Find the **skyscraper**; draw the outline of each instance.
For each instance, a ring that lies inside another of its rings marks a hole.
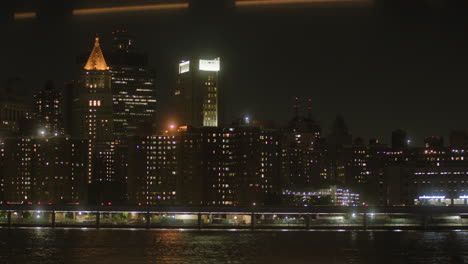
[[[74,136],[88,139],[89,145],[88,158],[88,183],[95,181],[101,181],[106,176],[93,175],[93,164],[100,163],[93,160],[98,157],[97,153],[101,152],[107,149],[114,136],[113,121],[113,106],[111,86],[111,74],[107,65],[100,47],[99,38],[96,37],[93,49],[87,61],[81,74],[79,82],[77,86],[76,95],[74,101]]]
[[[391,145],[393,150],[402,150],[407,149],[408,145],[407,136],[406,131],[405,131],[401,129],[397,129],[397,130],[392,131],[392,143]]]
[[[295,114],[292,120],[290,120],[287,127],[283,132],[282,146],[281,163],[281,174],[282,182],[286,187],[291,188],[318,187],[322,183],[321,179],[319,159],[319,143],[321,135],[321,129],[312,117],[310,112],[311,108],[309,105],[307,108],[307,117],[300,112],[299,105],[301,104],[299,98],[296,97],[294,107]],[[309,104],[312,99],[308,99]]]
[[[197,127],[205,126],[210,127],[216,127],[223,124],[222,117],[222,92],[220,89],[220,78],[221,62],[219,57],[215,58],[209,59],[194,58],[190,60],[184,60],[179,63],[177,81],[174,93],[177,109],[177,118],[176,122],[180,125],[185,125]]]
[[[44,88],[35,92],[33,96],[34,96],[34,114],[35,118],[39,121],[41,126],[47,134],[54,135],[64,134],[63,114],[62,103],[62,94],[60,90],[55,89],[52,81],[47,81]]]
[[[134,45],[135,41],[133,37],[128,34],[126,30],[117,30],[113,32],[113,51],[107,56],[112,76],[112,84],[113,106],[115,134],[121,139],[131,135],[134,135],[147,128],[151,129],[151,124],[153,123],[157,100],[156,99],[155,72],[147,65],[147,55],[136,52]]]

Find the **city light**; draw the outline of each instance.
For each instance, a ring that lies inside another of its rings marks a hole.
[[[220,58],[215,58],[217,59],[210,60],[200,59],[199,62],[199,70],[202,71],[213,71],[215,72],[220,71]]]
[[[419,199],[445,199],[445,196],[430,196],[422,195],[424,196],[419,196]]]
[[[179,63],[179,74],[180,74],[184,73],[189,72],[190,68],[190,61],[181,61],[183,62]]]

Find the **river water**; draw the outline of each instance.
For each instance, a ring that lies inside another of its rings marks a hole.
[[[418,263],[468,263],[468,232],[452,231],[445,232],[391,231],[246,231],[210,230],[206,231],[190,230],[97,229],[3,228],[0,232],[0,263],[39,263],[43,264],[70,263],[113,263],[285,263],[315,263],[319,264],[370,263],[375,264]]]

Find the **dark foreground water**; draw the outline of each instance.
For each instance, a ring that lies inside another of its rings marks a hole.
[[[332,231],[238,231],[216,230],[207,231],[175,230],[89,229],[66,229],[28,228],[8,229],[0,229],[0,263],[85,263],[89,264],[98,263],[271,263],[314,263],[321,264],[334,263],[367,263],[378,264],[389,263],[393,264],[404,263],[468,263],[468,232],[431,232],[409,231],[398,232],[392,231],[348,231],[344,232]]]

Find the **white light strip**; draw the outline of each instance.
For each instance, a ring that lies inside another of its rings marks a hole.
[[[445,199],[445,196],[429,196],[423,195],[425,196],[419,196],[419,199]]]
[[[220,60],[221,59],[217,58],[213,60],[206,60],[200,59],[199,64],[199,70],[204,71],[220,71]]]

